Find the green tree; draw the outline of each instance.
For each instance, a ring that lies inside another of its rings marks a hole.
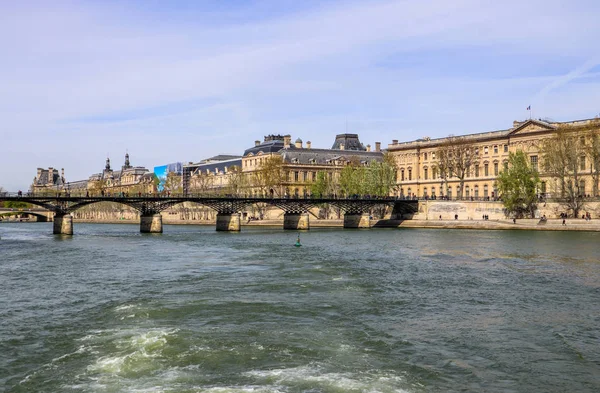
[[[529,164],[527,155],[522,150],[515,153],[510,153],[508,169],[501,172],[498,176],[496,182],[500,195],[507,212],[514,215],[519,218],[526,215],[533,218],[535,213],[537,198],[537,188],[540,181],[538,172]]]
[[[367,172],[365,167],[361,165],[360,161],[357,156],[350,157],[350,159],[348,164],[340,171],[339,180],[339,186],[341,194],[346,197],[349,197],[353,195],[361,195],[366,191]]]
[[[317,171],[317,178],[315,182],[311,186],[311,195],[316,198],[322,198],[326,196],[329,188],[328,182],[329,183],[327,175],[324,171]]]
[[[160,183],[163,193],[167,193],[176,194],[182,193],[183,188],[182,187],[182,176],[174,172],[169,172],[165,178],[160,179]]]
[[[389,152],[385,152],[381,162],[375,161],[371,161],[367,173],[366,184],[368,192],[366,193],[380,197],[385,197],[389,196],[396,186],[397,170],[396,162],[393,156]]]
[[[245,190],[248,185],[246,173],[243,173],[241,166],[234,165],[229,167],[227,172],[228,176],[228,180],[227,193],[236,196],[242,196]]]
[[[283,187],[283,183],[286,177],[285,175],[283,158],[279,155],[274,155],[265,159],[260,166],[258,170],[253,173],[252,178],[253,186],[259,188],[259,189],[263,195],[269,195],[272,189],[274,196],[282,196],[284,191]]]

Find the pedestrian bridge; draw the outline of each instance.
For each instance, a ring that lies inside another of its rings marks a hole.
[[[73,235],[73,218],[70,213],[84,206],[102,202],[110,202],[123,204],[132,207],[140,213],[140,232],[145,233],[163,233],[161,211],[185,202],[196,203],[213,209],[217,212],[216,231],[240,231],[241,212],[247,207],[259,203],[276,207],[284,211],[283,229],[310,229],[309,209],[326,204],[339,208],[344,214],[344,228],[370,228],[369,214],[374,207],[385,205],[393,208],[393,214],[415,213],[419,203],[415,200],[406,200],[391,198],[270,198],[192,195],[150,196],[63,196],[59,194],[55,196],[21,196],[16,193],[5,193],[0,195],[0,202],[7,201],[26,202],[53,212],[53,233]]]

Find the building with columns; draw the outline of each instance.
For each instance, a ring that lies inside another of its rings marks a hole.
[[[542,120],[531,119],[524,121],[515,121],[509,129],[459,136],[464,141],[474,146],[477,157],[473,165],[467,173],[464,183],[463,198],[472,199],[495,199],[498,195],[495,181],[500,171],[507,166],[510,152],[522,151],[526,153],[532,166],[540,171],[541,184],[539,191],[540,195],[551,197],[556,195],[556,188],[552,179],[543,172],[541,162],[542,155],[540,142],[556,135],[557,128],[569,126],[575,130],[579,127],[599,124],[593,133],[600,133],[600,124],[597,119],[590,119],[566,122],[554,122]],[[444,195],[445,185],[440,176],[439,165],[437,154],[448,138],[433,139],[424,137],[415,141],[403,142],[393,141],[388,146],[388,150],[396,159],[398,170],[397,174],[398,192],[399,197],[437,198],[442,197],[455,198],[459,193],[460,181],[456,178],[447,179],[447,195]],[[592,164],[584,161],[581,170],[582,177],[580,189],[584,195],[592,194],[593,187]]]

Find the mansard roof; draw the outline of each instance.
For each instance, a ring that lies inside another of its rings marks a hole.
[[[333,161],[340,160],[348,161],[353,157],[357,157],[360,161],[369,162],[374,160],[381,161],[383,156],[383,152],[374,152],[332,149],[293,149],[284,149],[280,152],[283,158],[284,162],[298,164],[320,164],[324,165],[329,164]]]
[[[336,135],[336,138],[332,146],[332,149],[339,149],[343,146],[344,150],[361,151],[366,151],[366,149],[360,141],[358,135],[359,134],[350,134],[346,133],[344,134],[340,134]]]

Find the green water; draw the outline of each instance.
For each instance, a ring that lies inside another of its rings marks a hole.
[[[301,234],[302,247],[294,247],[298,233],[276,229],[244,229],[241,233],[216,233],[212,227],[166,226],[163,235],[141,235],[137,225],[75,224],[75,237],[51,236],[51,223],[0,224],[0,392],[508,392],[600,392],[600,233],[581,233],[394,229],[350,230],[315,229]]]

